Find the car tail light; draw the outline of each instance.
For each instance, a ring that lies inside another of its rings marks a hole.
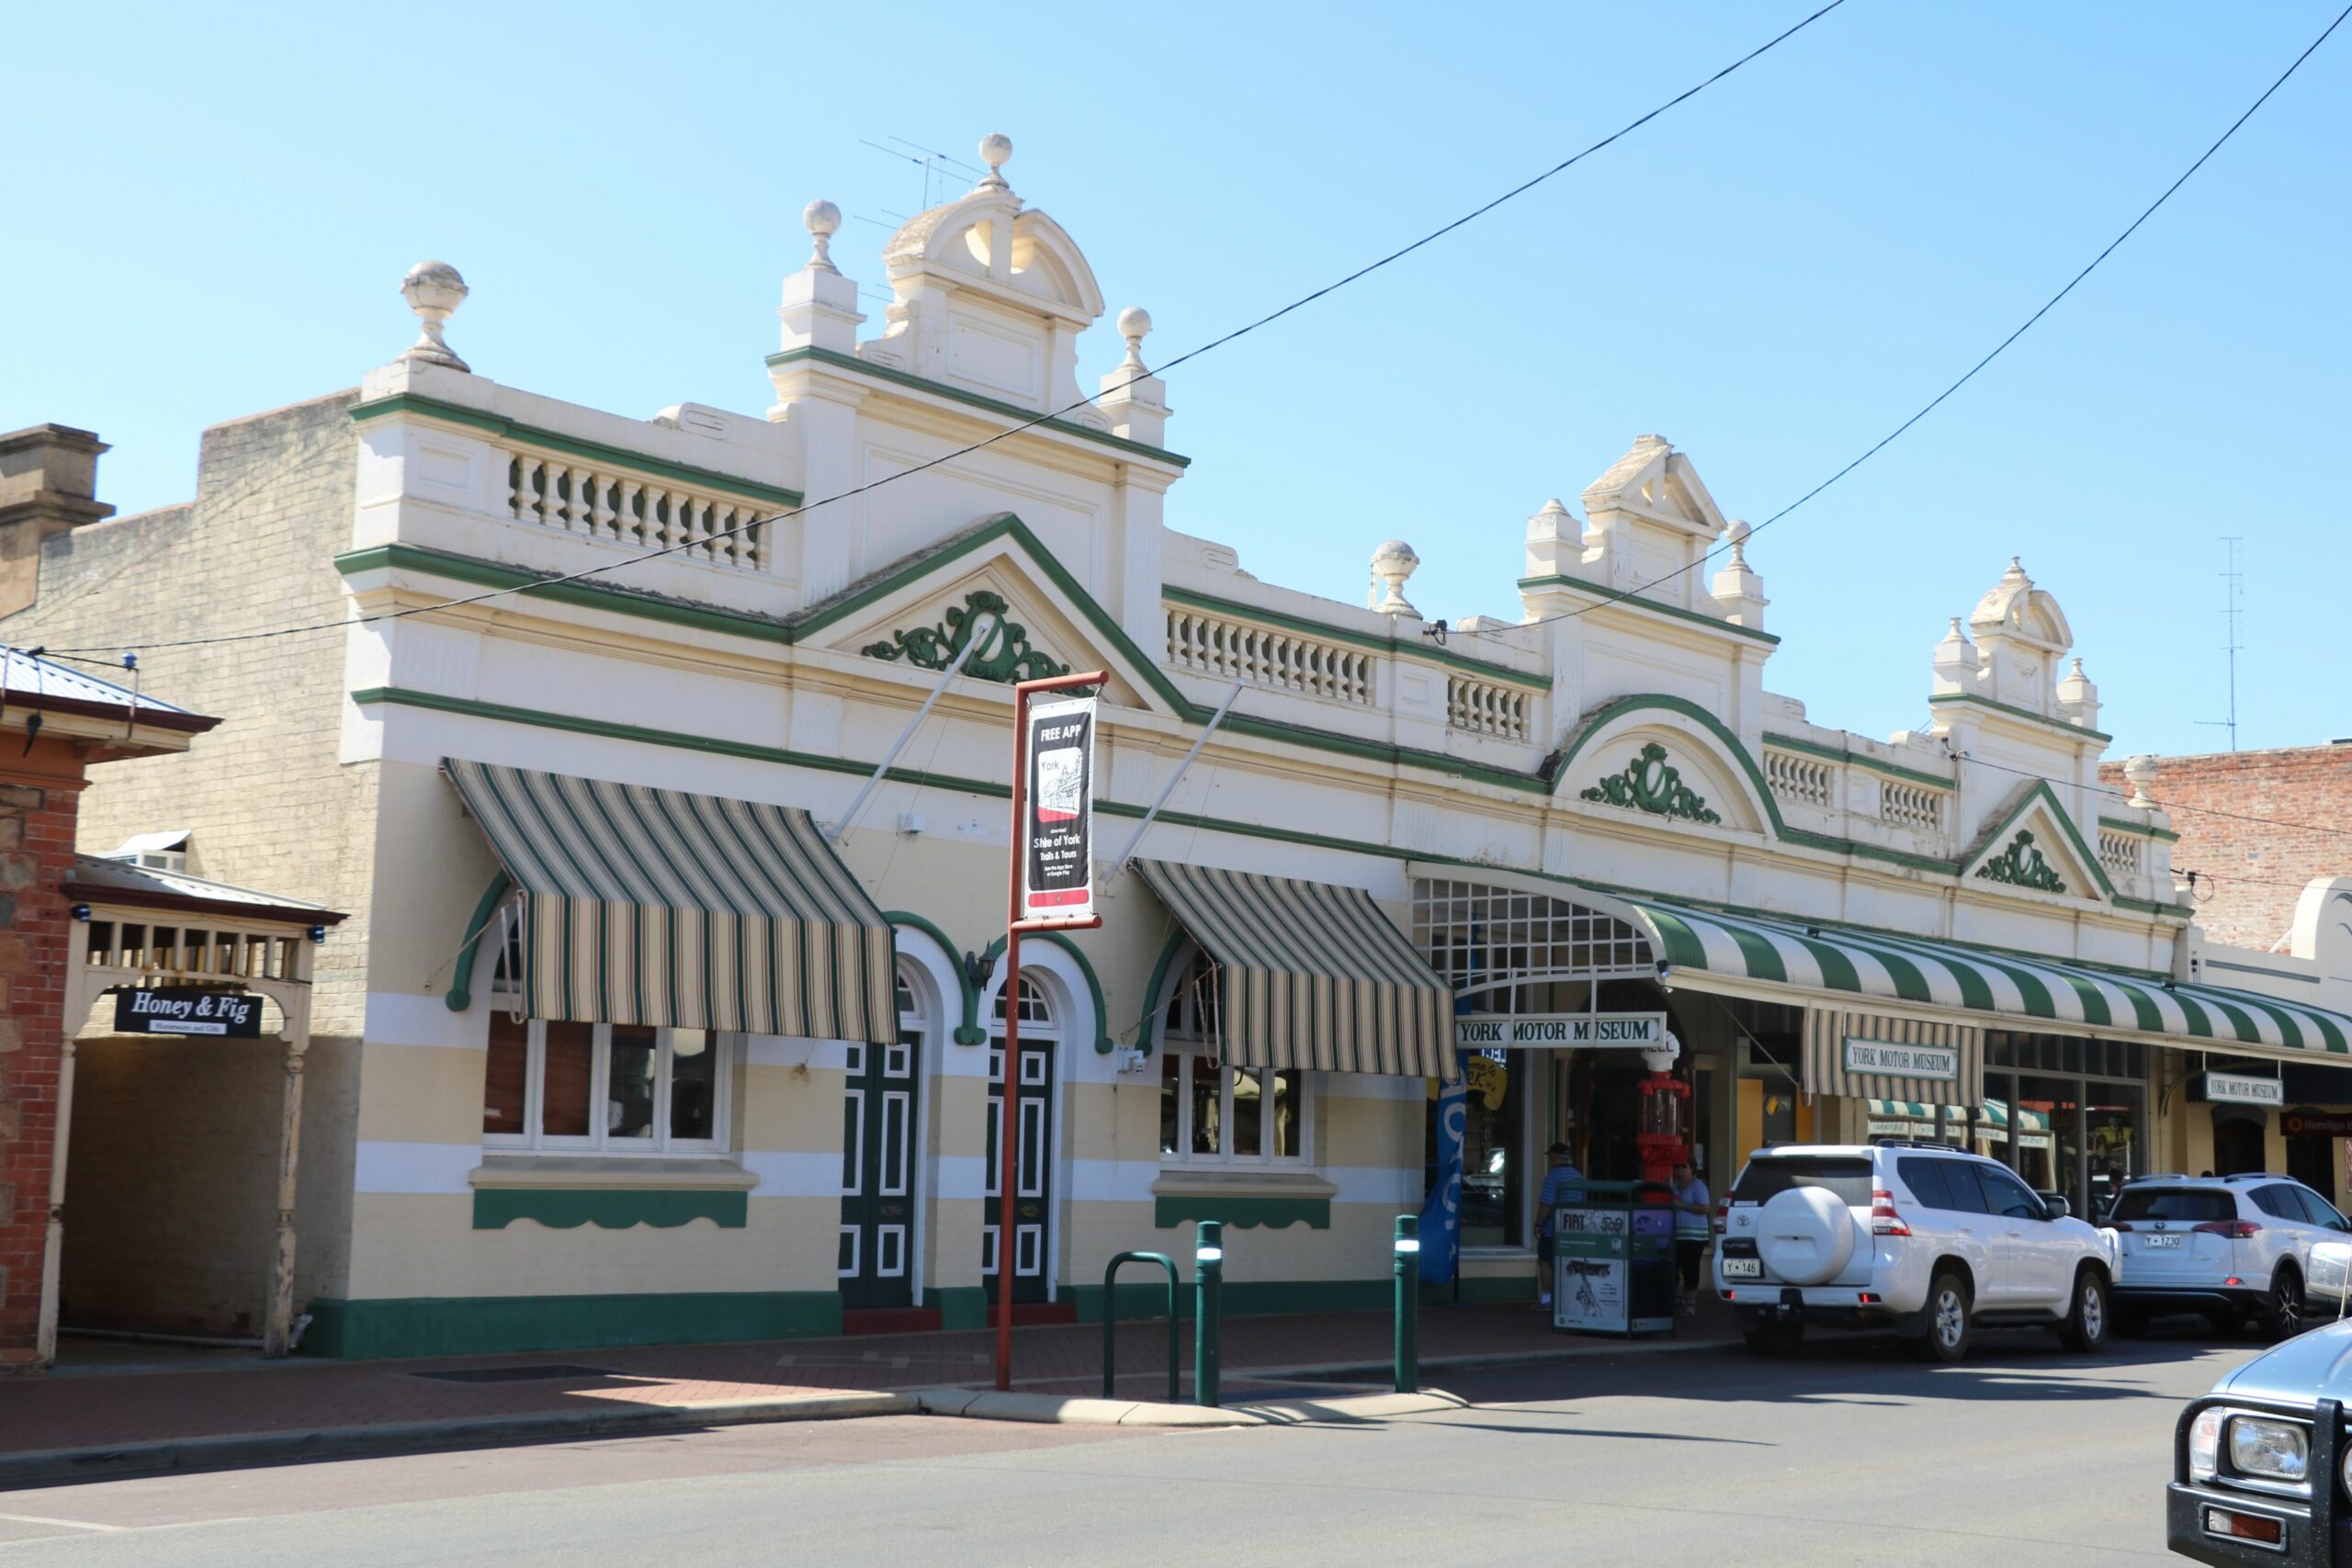
[[[1873,1234],[1879,1235],[1908,1236],[1913,1233],[1894,1206],[1892,1191],[1884,1189],[1876,1189],[1872,1190],[1871,1228]]]
[[[1724,1235],[1727,1230],[1727,1216],[1730,1204],[1727,1199],[1716,1204],[1713,1222],[1713,1232],[1718,1236]]]
[[[2121,1233],[2131,1233],[2134,1227],[2128,1222],[2110,1220],[2107,1227]]]
[[[2244,1220],[2202,1223],[2193,1227],[2196,1232],[2223,1235],[2235,1239],[2246,1239],[2257,1235],[2263,1228],[2258,1223]]]

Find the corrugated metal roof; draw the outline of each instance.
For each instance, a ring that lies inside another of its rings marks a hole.
[[[233,908],[249,909],[255,917],[300,918],[328,925],[343,919],[344,916],[312,902],[95,855],[76,854],[74,869],[67,886],[84,898],[108,899],[159,908],[212,907],[216,912],[228,913]]]
[[[142,693],[136,694],[129,688],[81,670],[0,644],[0,685],[10,703],[48,699],[130,708],[135,703],[141,712],[163,712],[198,717],[193,711]]]

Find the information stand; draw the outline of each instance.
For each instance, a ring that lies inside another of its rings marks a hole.
[[[1669,1190],[1656,1183],[1590,1181],[1565,1192],[1553,1215],[1555,1247],[1554,1326],[1560,1331],[1629,1336],[1674,1332],[1677,1298],[1673,1221]]]

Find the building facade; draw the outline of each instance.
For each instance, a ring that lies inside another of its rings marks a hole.
[[[1932,723],[1882,741],[1818,727],[1770,684],[1764,584],[1688,456],[1649,434],[1527,521],[1518,620],[1426,621],[1408,598],[1414,551],[1379,544],[1363,607],[1264,583],[1236,547],[1173,526],[1169,498],[1184,473],[1139,310],[1118,317],[1129,353],[1081,406],[1075,340],[1105,303],[1079,245],[1009,187],[994,138],[988,180],[899,229],[880,258],[893,302],[873,333],[829,250],[839,213],[812,203],[810,261],[786,279],[764,416],[683,402],[645,420],[581,407],[473,374],[445,337],[464,284],[433,263],[404,286],[426,334],[356,389],[209,430],[190,504],[76,527],[43,544],[36,595],[0,637],[62,646],[169,643],[282,626],[288,636],[146,656],[235,743],[113,771],[85,813],[85,848],[180,832],[191,868],[348,910],[317,953],[294,1277],[312,1349],[357,1356],[979,1324],[1001,1265],[1031,1315],[1099,1315],[1104,1262],[1204,1217],[1227,1222],[1228,1310],[1375,1307],[1386,1299],[1391,1220],[1423,1204],[1446,1080],[1464,1085],[1463,1294],[1501,1300],[1532,1291],[1533,1186],[1555,1139],[1599,1178],[1641,1174],[1645,1044],[1671,1034],[1697,1152],[1717,1189],[1765,1142],[1900,1133],[1971,1143],[2090,1208],[2132,1170],[2199,1168],[2212,1137],[2177,1104],[2209,1048],[2267,1065],[2352,1055],[2352,937],[2315,921],[2309,948],[2228,972],[2174,885],[2166,814],[2100,784],[2098,703],[2058,603],[2015,561],[1925,660]],[[1012,680],[1104,670],[1096,765],[1101,930],[1026,943],[1021,976],[1002,966]],[[1018,1100],[1016,1190],[997,1191],[995,1131],[1006,1083]],[[158,1200],[200,1206],[216,1171]]]

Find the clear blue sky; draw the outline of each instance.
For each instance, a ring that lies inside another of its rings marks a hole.
[[[917,209],[921,173],[859,144],[897,135],[967,158],[986,130],[1012,136],[1012,184],[1085,246],[1112,305],[1149,308],[1158,361],[1320,284],[1521,180],[1691,84],[1812,8],[1799,4],[1341,7],[474,6],[37,8],[15,18],[0,130],[20,172],[0,259],[0,429],[52,419],[107,437],[102,494],[128,512],[187,497],[202,424],[351,386],[413,333],[394,285],[413,260],[447,257],[474,286],[450,339],[484,376],[639,416],[684,399],[760,411],[779,279],[806,255],[798,211],[820,195],[871,220]],[[1515,615],[1524,517],[1582,489],[1641,432],[1661,432],[1690,454],[1726,513],[1761,520],[1869,445],[2006,334],[2154,197],[2329,20],[2335,0],[2231,6],[1849,3],[1776,51],[1565,176],[1371,280],[1175,373],[1169,444],[1196,459],[1170,502],[1174,526],[1236,543],[1261,578],[1360,602],[1370,547],[1401,536],[1425,558],[1411,592],[1428,615]],[[1877,734],[1925,722],[1929,648],[2017,554],[2067,608],[2120,752],[2220,750],[2222,535],[2245,535],[2241,745],[2290,745],[2352,732],[2341,592],[2352,523],[2339,482],[2352,396],[2352,23],[2148,226],[1989,373],[1863,470],[1753,543],[1783,644],[1766,677],[1824,722]],[[844,271],[878,290],[884,228],[851,218],[836,245]],[[1083,344],[1084,386],[1118,359],[1107,320]]]

